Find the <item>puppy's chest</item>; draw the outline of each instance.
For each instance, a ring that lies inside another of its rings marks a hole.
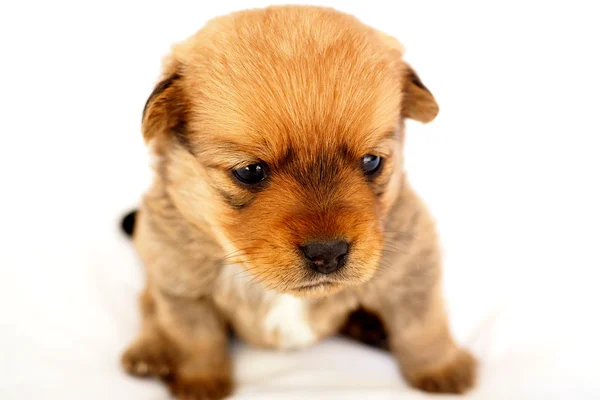
[[[214,298],[217,305],[234,327],[237,335],[253,345],[286,349],[300,348],[314,343],[317,339],[314,331],[310,325],[310,305],[309,300],[302,299],[286,294],[279,294],[266,289],[239,265],[224,266],[215,287]]]

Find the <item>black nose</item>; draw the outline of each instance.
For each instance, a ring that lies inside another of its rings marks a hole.
[[[309,262],[309,266],[318,273],[328,274],[338,270],[345,264],[349,247],[347,242],[342,240],[332,240],[330,241],[326,241],[312,242],[300,247],[306,258]]]

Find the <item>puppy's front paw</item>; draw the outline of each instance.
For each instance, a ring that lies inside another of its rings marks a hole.
[[[436,393],[449,393],[460,394],[464,393],[474,386],[476,379],[477,362],[471,354],[464,350],[460,350],[451,360],[440,365],[435,366],[413,371],[406,371],[405,375],[410,384],[416,388],[427,392]]]
[[[164,341],[158,340],[139,340],[133,344],[126,350],[122,356],[121,361],[124,369],[129,373],[136,376],[145,377],[152,376],[160,378],[166,378],[174,372],[174,352]]]
[[[183,377],[175,376],[169,384],[171,392],[177,399],[184,400],[218,400],[223,399],[232,393],[233,389],[233,384],[230,376],[215,376]]]

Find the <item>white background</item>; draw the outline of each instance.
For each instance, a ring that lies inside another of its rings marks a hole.
[[[408,174],[437,217],[445,253],[445,285],[453,329],[458,339],[475,351],[482,360],[481,382],[471,399],[564,398],[575,399],[600,398],[599,340],[600,206],[600,119],[600,30],[595,2],[428,2],[414,1],[340,1],[304,2],[331,5],[399,38],[407,48],[406,57],[440,102],[441,115],[431,125],[408,124]],[[186,38],[212,17],[234,10],[265,5],[276,1],[150,2],[49,2],[0,4],[0,399],[167,399],[163,386],[126,377],[118,368],[119,353],[135,333],[138,322],[134,299],[144,277],[131,245],[118,231],[119,217],[136,203],[152,178],[140,130],[141,109],[158,76],[161,58],[173,42]],[[404,385],[388,355],[336,339],[297,354],[270,353],[237,346],[238,399],[327,399],[424,398]]]

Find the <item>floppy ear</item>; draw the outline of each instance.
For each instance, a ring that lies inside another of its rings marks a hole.
[[[413,119],[425,123],[432,121],[437,116],[439,109],[437,102],[431,93],[422,82],[416,72],[406,63],[406,69],[404,75],[403,89],[402,112],[402,117]]]
[[[173,135],[178,139],[183,138],[185,127],[185,114],[186,106],[180,86],[181,76],[177,73],[173,73],[158,83],[147,100],[144,109],[142,119],[142,129],[144,138],[146,142],[161,135]]]

